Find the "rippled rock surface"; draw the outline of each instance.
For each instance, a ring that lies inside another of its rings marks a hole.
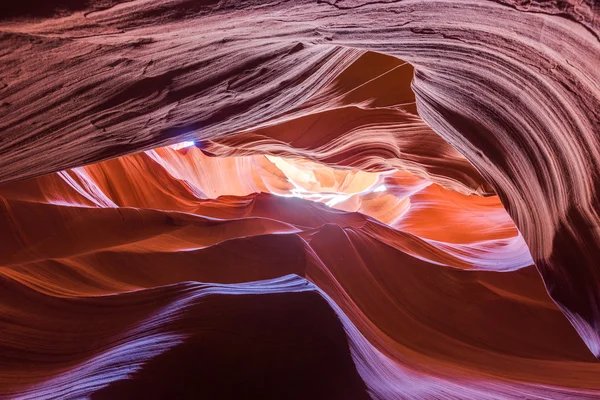
[[[104,1],[24,0],[0,8],[0,398],[45,399],[214,398],[431,399],[596,398],[600,396],[600,216],[600,75],[600,7],[592,1],[327,1],[261,2],[165,0]]]

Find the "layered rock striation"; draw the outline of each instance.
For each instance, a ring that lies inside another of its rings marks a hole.
[[[600,79],[599,7],[592,1],[531,2],[458,0],[249,2],[166,0],[43,2],[28,0],[0,7],[0,284],[0,397],[13,398],[239,397],[308,398],[594,398],[599,395],[600,319],[599,267]],[[176,150],[168,146],[191,140],[196,145]]]

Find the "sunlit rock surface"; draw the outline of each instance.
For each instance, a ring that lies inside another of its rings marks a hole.
[[[428,399],[598,398],[600,394],[600,233],[599,227],[600,121],[600,8],[592,1],[298,1],[294,2],[153,0],[69,2],[28,0],[0,6],[0,384],[0,398],[47,399],[211,398]]]
[[[207,393],[225,397],[240,395],[242,389],[218,389],[222,382],[192,360],[192,354],[230,364],[247,351],[246,364],[226,368],[238,385],[250,385],[258,393],[276,398],[319,363],[325,376],[295,394],[320,398],[428,398],[450,392],[454,397],[527,397],[545,393],[566,397],[595,393],[600,366],[547,294],[523,240],[496,196],[463,195],[399,170],[377,173],[335,169],[304,160],[258,155],[227,158],[209,158],[194,146],[177,149],[162,148],[35,178],[1,185],[3,244],[0,260],[7,331],[2,344],[10,355],[0,372],[5,393],[18,398],[54,396],[54,392],[70,397],[126,398],[130,396]],[[269,374],[273,364],[293,362],[295,367],[262,379],[280,382],[268,390],[255,385],[258,374]],[[339,349],[327,356],[321,353],[319,342],[338,334]],[[314,332],[298,342],[288,324]],[[301,343],[284,355],[279,348],[287,343]],[[188,382],[194,374],[203,374],[203,384]],[[213,337],[203,330],[231,332]],[[327,322],[312,314],[331,313]],[[289,321],[296,307],[304,310]],[[165,382],[154,390],[155,378]],[[241,294],[249,300],[236,301]]]

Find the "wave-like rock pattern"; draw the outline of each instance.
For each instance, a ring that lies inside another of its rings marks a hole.
[[[52,310],[39,311],[37,303],[55,304],[56,318],[76,319],[100,309],[114,309],[138,292],[147,300],[163,290],[186,291],[178,285],[187,280],[235,285],[294,274],[314,282],[319,304],[306,307],[334,310],[338,323],[325,322],[313,341],[343,329],[357,377],[342,345],[333,356],[342,381],[354,382],[351,392],[329,392],[329,398],[373,397],[564,398],[597,396],[597,365],[589,354],[600,358],[600,281],[599,258],[600,90],[599,6],[589,1],[518,2],[461,0],[244,2],[168,0],[102,1],[26,1],[2,6],[0,17],[0,178],[2,194],[2,278],[7,287],[3,303],[1,395],[31,397],[128,396],[159,375],[170,362],[170,347],[144,343],[155,323],[161,333],[155,342],[192,343],[190,353],[199,352],[193,328],[168,313],[163,321],[138,319],[141,331],[115,323],[114,333],[98,334],[98,351],[84,347],[95,342],[68,324],[52,329]],[[387,192],[352,193],[333,210],[304,200],[251,194],[262,191],[283,194],[295,181],[263,153],[377,173]],[[204,153],[216,156],[247,155],[245,167],[232,160],[227,170],[236,184],[234,196],[215,197],[228,187],[217,171],[207,178],[151,148],[194,139]],[[67,350],[52,346],[58,333],[76,338]],[[83,165],[144,150],[126,162],[114,160],[80,169]],[[112,383],[128,376],[141,381],[119,391]],[[355,287],[344,271],[354,271],[365,286]],[[552,303],[532,268],[529,249]],[[218,272],[194,269],[194,265],[219,265]],[[439,227],[422,221],[425,215],[440,220]],[[501,213],[499,198],[518,229]],[[455,230],[456,223],[467,221],[470,229]],[[148,306],[145,316],[164,315]],[[306,281],[289,277],[291,288]],[[325,387],[302,394],[314,398]],[[167,361],[148,366],[163,353]],[[144,348],[138,359],[127,352]],[[255,283],[270,288],[280,281]],[[106,299],[117,303],[94,307]]]
[[[296,170],[281,170],[268,157],[206,158],[198,148],[176,150],[164,148],[0,186],[3,249],[0,253],[3,314],[1,346],[5,355],[0,370],[0,396],[11,398],[160,398],[235,397],[352,399],[369,398],[561,398],[598,396],[600,367],[545,290],[524,243],[496,197],[465,196],[404,172],[383,173],[374,180],[354,171],[314,170],[312,190],[386,184],[386,191],[357,193],[360,203],[372,204],[374,194],[408,200],[409,207],[396,215],[396,229],[367,215],[333,209],[319,202],[282,196],[285,185],[303,183]],[[231,193],[218,193],[226,188],[216,179],[203,179],[215,170],[229,171]],[[243,195],[266,181],[282,192]],[[437,230],[421,221],[426,208],[442,223]],[[313,165],[302,160],[282,160],[287,168]],[[503,246],[504,241],[520,241],[523,256],[514,248]],[[473,221],[472,229],[460,236],[466,219]]]
[[[83,218],[88,224],[108,218],[115,208],[134,207],[156,215],[155,210],[189,213],[204,217],[238,219],[252,217],[272,219],[268,224],[283,229],[281,222],[304,228],[315,228],[327,223],[337,223],[343,226],[365,227],[383,240],[431,261],[465,269],[513,270],[533,264],[528,248],[496,196],[468,196],[445,189],[436,184],[400,171],[380,174],[349,170],[335,170],[303,160],[287,160],[256,156],[225,158],[206,157],[197,147],[181,149],[162,148],[36,178],[2,185],[0,191],[5,200],[5,211],[13,214],[12,219],[23,218],[15,232],[44,238],[40,245],[31,239],[19,242],[9,238],[6,252],[14,254],[8,263],[24,262],[20,255],[41,251],[39,245],[54,251],[60,247],[61,236],[56,220]],[[261,192],[287,196],[295,191],[296,195],[327,203],[341,211],[358,212],[349,219],[343,214],[334,215],[309,203],[299,206],[307,210],[300,214],[288,209],[287,202],[264,195],[254,195]],[[142,238],[155,236],[151,224],[134,222],[136,213],[125,209],[119,213],[123,219],[134,218],[126,224],[127,230],[138,229]],[[70,245],[70,251],[76,251],[78,241],[98,245],[96,230],[87,240],[85,232],[78,233]],[[112,234],[115,226],[106,226],[99,240],[122,240],[123,236]],[[234,227],[225,239],[245,235]],[[70,206],[57,213],[50,205]],[[432,225],[427,214],[439,222]],[[471,221],[469,228],[465,230],[465,221]],[[139,240],[137,232],[130,240]],[[27,211],[31,206],[40,211]],[[73,206],[85,208],[77,212]],[[84,209],[97,206],[102,209]]]

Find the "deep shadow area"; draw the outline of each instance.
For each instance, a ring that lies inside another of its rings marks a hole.
[[[187,311],[184,320],[177,323],[179,329],[193,334],[186,342],[153,359],[130,379],[116,382],[92,395],[92,400],[147,399],[320,399],[336,400],[369,399],[364,383],[357,372],[349,351],[346,335],[336,314],[316,291],[265,295],[210,296]]]

